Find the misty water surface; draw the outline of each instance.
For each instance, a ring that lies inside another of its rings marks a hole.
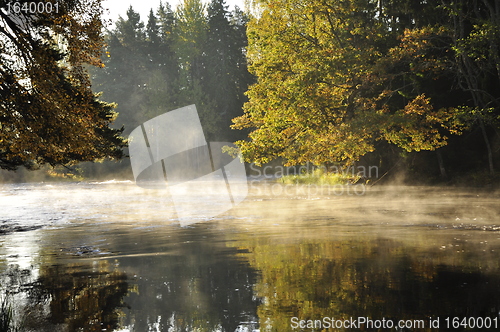
[[[26,328],[41,331],[292,331],[291,318],[315,320],[330,317],[345,319],[364,316],[374,319],[440,319],[442,325],[446,317],[498,317],[500,306],[500,227],[498,194],[486,190],[419,187],[370,187],[363,196],[346,192],[337,195],[295,187],[281,195],[277,184],[258,184],[253,186],[247,199],[235,208],[220,216],[183,227],[177,222],[169,196],[162,192],[138,188],[132,183],[111,181],[102,183],[34,184],[3,185],[0,190],[1,227],[0,248],[1,287],[14,308],[17,319],[23,321]],[[425,331],[437,330],[426,326]]]

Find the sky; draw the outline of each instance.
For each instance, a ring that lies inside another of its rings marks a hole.
[[[103,0],[103,6],[105,9],[109,9],[109,13],[104,15],[105,18],[114,20],[115,22],[119,15],[125,18],[127,9],[131,4],[134,10],[139,12],[141,16],[141,20],[146,23],[149,12],[151,8],[153,8],[154,13],[160,4],[160,0]],[[242,9],[244,8],[244,0],[226,0],[226,4],[229,5],[229,10],[233,9],[236,4]],[[163,0],[164,3],[169,2],[173,9],[183,0],[168,0],[170,1]],[[204,2],[208,2],[208,0],[203,0]]]

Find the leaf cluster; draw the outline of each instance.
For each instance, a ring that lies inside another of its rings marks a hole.
[[[43,164],[58,165],[68,165],[82,161],[93,161],[108,157],[118,159],[124,156],[121,149],[124,145],[124,141],[120,136],[121,131],[109,127],[116,115],[113,111],[113,105],[98,100],[98,96],[92,92],[89,77],[84,66],[91,65],[101,65],[99,57],[103,42],[101,16],[102,10],[100,0],[68,0],[58,2],[60,11],[51,13],[27,14],[23,12],[15,15],[9,15],[4,11],[0,11],[0,39],[4,46],[0,54],[0,168],[15,169],[20,166],[36,168]]]
[[[459,135],[483,121],[494,123],[485,119],[483,110],[474,113],[472,109],[485,110],[497,103],[498,93],[481,84],[475,88],[481,96],[475,98],[470,82],[474,80],[473,69],[477,69],[477,76],[485,82],[498,81],[500,65],[498,54],[498,21],[492,19],[494,4],[489,1],[471,1],[464,6],[432,0],[426,5],[413,1],[389,1],[351,0],[339,2],[313,1],[266,0],[258,2],[260,8],[259,15],[251,19],[248,30],[249,45],[248,52],[250,70],[259,80],[246,92],[249,100],[244,106],[245,114],[233,120],[235,129],[250,129],[249,139],[237,142],[246,161],[261,164],[280,157],[289,165],[311,162],[318,165],[335,162],[352,163],[376,149],[381,140],[408,151],[436,150],[448,145],[450,135]],[[459,20],[470,23],[470,28],[459,30],[456,25]],[[464,57],[471,63],[467,73],[460,64]],[[475,14],[466,11],[479,5]]]

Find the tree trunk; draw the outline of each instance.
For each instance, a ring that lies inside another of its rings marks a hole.
[[[436,150],[436,151],[438,162],[439,167],[440,171],[441,178],[446,179],[448,178],[446,170],[444,166],[444,164],[441,152],[440,150]]]
[[[491,147],[484,123],[483,119],[479,117],[479,121],[481,129],[487,150],[488,158],[489,170],[492,175],[494,172],[493,155]]]

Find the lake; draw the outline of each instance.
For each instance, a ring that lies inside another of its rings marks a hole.
[[[13,308],[15,320],[27,330],[44,331],[375,331],[499,330],[500,306],[500,194],[483,189],[395,186],[352,187],[347,186],[340,192],[311,191],[310,187],[289,187],[265,182],[252,184],[247,198],[234,208],[216,217],[195,219],[186,226],[178,223],[170,196],[163,191],[142,189],[129,182],[110,181],[104,182],[16,184],[0,186],[0,282],[2,298]]]

